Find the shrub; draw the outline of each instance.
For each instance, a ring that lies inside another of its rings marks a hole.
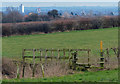
[[[106,16],[108,17],[99,17],[85,18],[81,18],[81,17],[77,19],[71,18],[73,19],[60,19],[53,21],[46,21],[30,22],[14,23],[3,23],[2,28],[3,29],[2,34],[4,36],[16,35],[20,34],[21,35],[25,34],[29,34],[37,32],[41,32],[48,33],[60,31],[63,32],[69,30],[69,31],[72,30],[82,30],[95,29],[104,28],[113,27],[117,27],[118,25],[118,21],[117,16],[108,16],[110,17]]]

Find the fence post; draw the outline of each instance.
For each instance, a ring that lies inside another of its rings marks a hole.
[[[41,68],[43,77],[44,79],[44,68],[41,62]]]
[[[66,56],[65,50],[67,49],[63,49],[63,53],[64,59],[62,60],[65,60],[65,54]]]
[[[45,63],[47,60],[47,53],[48,49],[46,47],[45,52]]]
[[[41,59],[42,55],[42,49],[40,49],[40,61],[42,61],[42,57]]]
[[[106,52],[107,50],[107,55],[108,61],[107,59],[108,63],[108,67],[109,65],[109,49],[107,47]]]
[[[73,55],[72,66],[73,64],[73,70],[76,70],[76,66],[77,58],[77,52],[75,52],[71,55]]]
[[[60,50],[58,48],[58,60],[60,57]]]
[[[52,62],[53,54],[53,47],[51,50],[51,60]]]
[[[33,49],[33,72],[32,77],[34,77],[35,71],[35,49]]]
[[[23,62],[23,66],[22,77],[24,77],[25,65],[25,60],[24,53],[25,55],[25,50],[24,48],[22,54]]]
[[[100,60],[100,67],[103,68],[104,68],[104,63],[103,50],[102,46],[103,44],[101,40],[100,45],[100,57],[101,55]]]
[[[88,66],[89,64],[89,58],[90,60],[89,53],[90,51],[88,49]]]

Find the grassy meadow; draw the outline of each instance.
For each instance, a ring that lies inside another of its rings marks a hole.
[[[117,47],[118,45],[118,28],[108,28],[104,29],[100,29],[88,30],[77,31],[63,32],[59,32],[47,34],[39,34],[29,35],[17,36],[3,37],[2,40],[2,55],[3,57],[14,58],[21,58],[22,54],[22,49],[27,48],[31,48],[29,49],[36,48],[53,48],[60,49],[65,48],[86,49],[88,48],[91,49],[93,54],[99,55],[100,42],[102,39],[103,43],[103,49],[114,47]],[[118,81],[118,70],[116,69],[112,70],[111,70],[92,72],[80,72],[77,74],[68,75],[59,77],[41,78],[33,78],[32,80],[30,79],[4,79],[3,82],[91,82],[114,82]],[[112,64],[113,66],[115,65],[113,64]],[[95,62],[94,60],[93,62]]]
[[[117,47],[118,45],[118,28],[108,28],[104,29],[99,29],[89,30],[75,31],[65,32],[61,32],[45,34],[28,35],[18,36],[3,37],[2,40],[2,56],[5,57],[15,58],[16,57],[20,58],[22,54],[22,49],[27,48],[33,49],[34,48],[54,48],[59,49],[66,48],[85,49],[92,49],[93,54],[94,53],[98,53],[96,52],[99,51],[100,43],[101,39],[103,42],[103,46],[104,50],[106,48]]]

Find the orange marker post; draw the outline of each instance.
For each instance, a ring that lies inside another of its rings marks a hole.
[[[103,46],[102,48],[103,42],[101,40],[100,45],[100,51],[103,52]]]
[[[104,63],[103,50],[103,42],[101,40],[100,45],[100,57],[101,55],[100,61],[100,65],[102,69],[104,67]]]

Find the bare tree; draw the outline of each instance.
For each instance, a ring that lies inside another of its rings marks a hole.
[[[5,23],[11,23],[22,22],[23,21],[23,17],[22,14],[19,13],[18,10],[17,10],[12,7],[8,7],[7,9],[6,7],[6,14],[3,14],[3,20],[2,18],[4,24]]]

